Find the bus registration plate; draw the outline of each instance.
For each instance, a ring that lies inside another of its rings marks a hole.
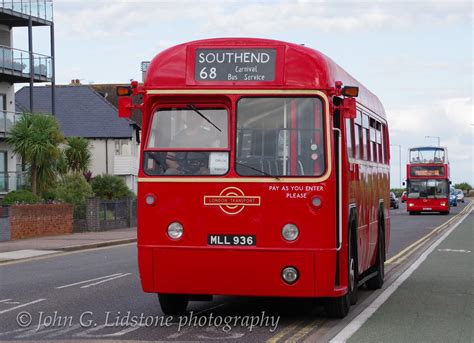
[[[256,235],[218,235],[210,234],[208,237],[208,245],[215,245],[238,246],[256,246]]]

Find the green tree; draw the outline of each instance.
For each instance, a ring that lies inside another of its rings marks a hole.
[[[455,189],[460,189],[466,192],[467,193],[469,193],[472,188],[472,187],[469,183],[465,182],[460,183],[456,184],[454,186]]]
[[[26,164],[30,175],[33,193],[37,194],[42,192],[52,185],[56,176],[56,162],[60,155],[59,144],[64,141],[64,137],[61,132],[57,120],[50,115],[25,113],[21,117],[13,126],[10,131],[7,142],[12,148],[13,152],[21,157]]]
[[[66,175],[58,182],[54,191],[54,198],[58,200],[72,204],[74,207],[74,211],[75,217],[82,217],[85,213],[85,209],[86,199],[90,197],[94,196],[91,186],[85,179],[82,175],[74,174],[72,175]]]
[[[96,177],[91,181],[91,185],[94,192],[97,196],[103,199],[111,199],[127,197],[132,195],[132,192],[128,188],[123,179],[118,176],[104,174]]]
[[[75,173],[81,173],[86,172],[91,163],[90,143],[87,139],[80,137],[69,137],[65,140],[67,141],[67,145],[64,151],[65,160],[69,170]]]

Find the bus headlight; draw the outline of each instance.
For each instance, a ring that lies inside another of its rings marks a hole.
[[[409,203],[409,207],[413,207],[415,205],[413,203]]]
[[[289,284],[291,284],[295,283],[298,279],[299,276],[298,271],[295,267],[287,267],[282,270],[282,277],[285,282]]]
[[[283,238],[287,241],[293,241],[297,239],[299,235],[299,231],[297,226],[293,224],[285,224],[282,230],[282,234]]]
[[[174,240],[180,239],[182,237],[183,233],[184,230],[182,225],[178,222],[174,222],[170,224],[167,229],[167,233],[169,237],[170,238]]]

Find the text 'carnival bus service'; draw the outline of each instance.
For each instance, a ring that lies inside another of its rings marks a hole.
[[[306,47],[274,40],[229,38],[196,41],[169,48],[151,60],[143,86],[134,81],[130,87],[119,87],[119,116],[129,117],[133,108],[141,109],[143,121],[138,191],[138,259],[142,286],[145,292],[157,292],[164,314],[184,313],[190,299],[212,299],[212,295],[261,296],[322,298],[329,317],[344,317],[357,299],[357,288],[364,284],[371,289],[381,288],[384,278],[384,263],[390,235],[389,196],[389,145],[387,119],[379,99],[325,55]],[[141,105],[133,105],[132,96],[143,96]]]

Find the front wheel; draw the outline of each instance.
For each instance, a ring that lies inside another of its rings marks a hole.
[[[189,296],[181,294],[165,294],[159,293],[158,296],[161,308],[164,314],[169,315],[176,315],[185,314],[186,310],[189,300]]]
[[[328,316],[332,318],[344,318],[349,312],[350,306],[356,304],[358,297],[358,286],[357,282],[358,276],[358,264],[357,260],[356,241],[353,240],[352,231],[349,231],[348,248],[348,292],[344,295],[340,297],[324,299],[324,308]]]
[[[377,251],[377,256],[376,263],[374,267],[372,267],[377,274],[365,283],[368,289],[373,290],[379,289],[383,286],[384,280],[384,272],[385,250],[385,242],[383,228],[381,228],[379,232],[378,246]]]
[[[350,305],[350,301],[349,292],[341,297],[331,298],[326,298],[324,301],[324,308],[328,316],[332,318],[344,318],[349,313]]]

